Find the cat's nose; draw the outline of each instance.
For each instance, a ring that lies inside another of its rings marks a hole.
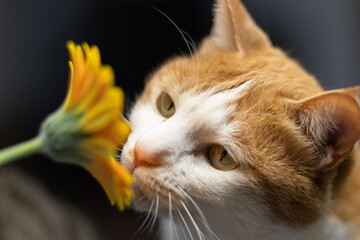
[[[147,142],[149,141],[144,141],[140,139],[135,143],[134,154],[134,164],[135,168],[139,166],[144,166],[155,167],[161,165],[163,162],[164,157],[165,153],[164,151],[160,151],[155,149],[151,147],[151,143]]]

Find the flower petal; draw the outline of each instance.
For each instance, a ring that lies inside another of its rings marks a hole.
[[[106,139],[112,143],[114,147],[122,146],[125,142],[130,132],[131,131],[129,126],[125,120],[121,119],[115,119],[113,121],[100,131],[97,132],[94,136],[94,137],[104,139]],[[117,117],[120,118],[120,117],[121,116]]]
[[[79,113],[83,112],[92,107],[100,100],[101,100],[106,92],[109,88],[113,87],[114,81],[114,74],[112,68],[109,66],[104,66],[100,68],[99,68],[98,72],[97,72],[95,81],[92,83],[91,87],[83,97],[76,107],[76,111]]]
[[[91,155],[100,155],[106,158],[113,155],[116,151],[116,149],[111,142],[106,139],[96,138],[92,137],[82,142],[79,146],[80,150],[81,148],[83,152],[91,157]]]
[[[83,83],[83,78],[82,78],[84,70],[85,65],[85,61],[83,52],[80,46],[76,45],[71,41],[67,42],[67,47],[69,51],[71,65],[70,66],[70,71],[71,69],[70,76],[70,87],[68,93],[67,101],[65,106],[65,110],[71,109],[77,102],[80,96],[79,96],[81,92],[81,87]]]
[[[112,157],[106,159],[100,156],[93,156],[94,160],[90,162],[84,166],[102,186],[110,200],[111,204],[117,204],[120,210],[124,210],[124,208],[130,206],[130,199],[132,195],[132,191],[130,190],[130,186],[133,182],[133,178],[126,168],[125,168],[117,161]]]
[[[110,88],[106,93],[104,97],[93,107],[86,113],[80,121],[82,126],[83,126],[82,131],[84,133],[94,133],[102,129],[111,122],[111,120],[117,117],[119,113],[120,97],[121,91],[117,88]]]

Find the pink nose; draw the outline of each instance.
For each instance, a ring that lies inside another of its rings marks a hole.
[[[134,150],[134,156],[135,154],[134,163],[135,168],[140,166],[155,167],[161,165],[163,161],[164,156],[164,152],[151,148],[151,143],[144,141],[141,140],[141,139],[136,142]]]

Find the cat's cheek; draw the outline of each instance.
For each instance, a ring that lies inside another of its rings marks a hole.
[[[126,155],[122,154],[121,160],[123,165],[131,172],[133,172],[134,168],[134,163],[133,165],[134,161],[132,160],[134,157],[134,151],[133,149],[129,149],[126,153]]]
[[[132,204],[135,209],[139,211],[147,211],[149,210],[151,206],[151,202],[145,194],[140,190],[138,185],[135,183],[132,188],[133,191]]]
[[[135,182],[132,186],[133,194],[132,203],[135,209],[141,211],[148,211],[151,209],[151,205],[152,205],[159,194],[160,191],[157,185],[156,187],[154,183],[157,181],[152,177],[153,173],[149,169],[139,168],[135,168],[133,172],[133,176],[135,180]],[[162,198],[161,196],[159,199]],[[158,174],[153,174],[156,175]]]

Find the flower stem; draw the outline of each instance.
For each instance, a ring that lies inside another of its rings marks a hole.
[[[20,158],[26,157],[30,155],[40,151],[44,144],[44,139],[40,136],[39,136],[32,139],[22,143],[0,150],[0,166],[8,162],[16,160]]]

